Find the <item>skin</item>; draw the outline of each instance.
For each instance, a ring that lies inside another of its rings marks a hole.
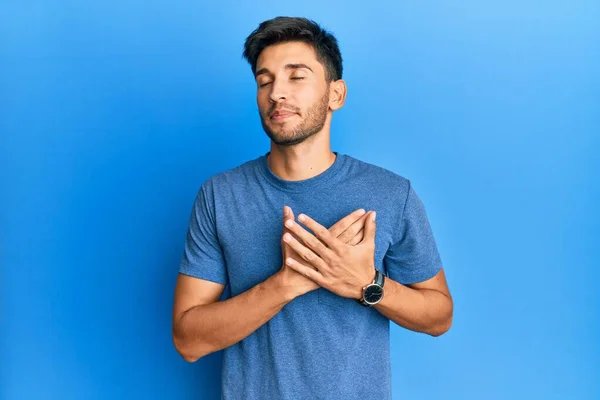
[[[317,59],[313,49],[310,45],[300,42],[292,42],[270,46],[264,49],[258,58],[256,68],[257,102],[262,124],[267,134],[272,140],[268,162],[273,173],[285,180],[302,180],[320,174],[332,165],[335,160],[335,156],[330,147],[330,130],[332,113],[344,105],[347,91],[345,82],[341,80],[328,83],[325,78],[325,69]],[[277,110],[291,110],[295,115],[279,120],[270,119],[271,113]]]
[[[373,211],[357,210],[328,228],[304,214],[299,215],[300,222],[313,231],[313,235],[296,222],[294,211],[285,206],[281,223],[288,222],[289,226],[284,225],[281,246],[284,263],[278,273],[240,295],[219,302],[225,286],[180,274],[176,284],[173,314],[173,340],[176,348],[185,360],[192,362],[203,356],[230,346],[245,338],[269,320],[289,302],[295,298],[322,286],[341,296],[359,299],[362,294],[362,288],[372,282],[375,270],[374,261],[376,223]],[[268,164],[273,173],[285,180],[305,180],[320,174],[332,165],[336,157],[330,146],[330,130],[332,114],[344,105],[347,89],[343,79],[327,82],[324,66],[317,60],[315,50],[304,42],[289,42],[269,46],[261,52],[256,64],[257,103],[262,125],[271,142]],[[452,323],[453,304],[442,269],[435,277],[420,283],[404,285],[387,278],[384,285],[385,296],[374,308],[404,328],[437,336],[447,331]],[[278,118],[276,112],[290,113]]]

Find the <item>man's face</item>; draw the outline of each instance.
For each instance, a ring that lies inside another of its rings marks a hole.
[[[326,121],[329,108],[329,86],[325,79],[325,73],[324,68],[316,58],[315,52],[311,45],[301,42],[289,42],[269,46],[262,51],[257,61],[256,69],[257,101],[263,128],[272,141],[277,145],[290,146],[301,142],[321,131]]]

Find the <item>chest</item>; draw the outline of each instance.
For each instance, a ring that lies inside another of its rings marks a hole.
[[[385,212],[389,206],[373,200],[371,196],[342,196],[327,190],[307,194],[279,193],[275,195],[265,196],[258,193],[242,195],[232,198],[228,204],[222,204],[218,214],[217,223],[219,240],[224,253],[230,287],[234,296],[247,290],[271,276],[281,269],[282,263],[281,238],[283,234],[283,205],[290,206],[294,212],[296,220],[300,213],[305,213],[325,227],[329,228],[347,215],[359,208],[377,211],[377,229],[375,239],[375,266],[385,272],[383,261],[386,252],[392,242],[394,223],[390,215],[394,213]]]

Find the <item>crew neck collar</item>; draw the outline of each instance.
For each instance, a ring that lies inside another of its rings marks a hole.
[[[319,174],[310,178],[302,180],[285,180],[274,174],[268,163],[267,158],[270,153],[270,151],[259,157],[259,164],[264,175],[269,182],[276,187],[282,190],[290,192],[301,192],[321,186],[331,180],[341,168],[345,160],[345,155],[338,152],[333,152],[336,156],[334,162],[325,170]]]

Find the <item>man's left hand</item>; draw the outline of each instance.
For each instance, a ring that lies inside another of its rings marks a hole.
[[[296,222],[289,219],[287,223],[293,222],[287,229],[296,235],[299,240],[288,234],[284,235],[283,239],[307,263],[302,263],[290,258],[283,260],[287,265],[298,272],[311,279],[321,286],[341,296],[354,299],[362,299],[362,289],[373,281],[375,274],[374,256],[375,252],[375,235],[376,231],[375,212],[371,211],[365,224],[363,241],[355,245],[349,245],[336,238],[323,226],[304,214],[300,214],[297,219],[314,233],[313,235]]]

